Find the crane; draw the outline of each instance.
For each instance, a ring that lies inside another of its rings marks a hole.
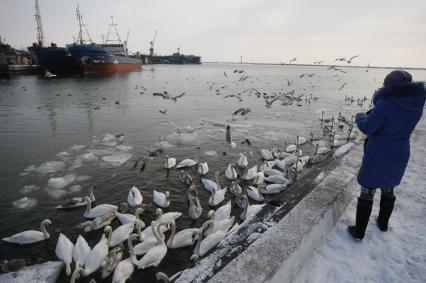
[[[157,34],[157,30],[156,29],[153,40],[150,43],[151,48],[150,46],[149,51],[150,52],[149,55],[150,57],[154,56],[154,45],[156,38]]]
[[[35,17],[37,25],[37,42],[40,47],[43,47],[44,45],[44,39],[45,39],[43,30],[42,25],[42,21],[40,12],[39,7],[38,0],[35,0],[35,10],[36,12]]]

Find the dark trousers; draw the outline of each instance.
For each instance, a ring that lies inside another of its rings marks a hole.
[[[369,188],[361,187],[361,191],[360,198],[364,199],[365,200],[373,201],[374,196],[376,191],[376,188]],[[381,188],[381,197],[385,197],[386,198],[391,199],[395,197],[394,192],[394,188],[392,187],[390,188]]]

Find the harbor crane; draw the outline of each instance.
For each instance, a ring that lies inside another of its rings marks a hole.
[[[44,39],[45,39],[42,25],[42,21],[40,12],[39,7],[38,0],[35,0],[35,10],[36,12],[35,17],[37,25],[37,42],[40,47],[43,47],[44,45]]]
[[[156,38],[157,34],[157,30],[156,29],[153,40],[151,42],[150,40],[150,45],[151,47],[149,49],[149,55],[150,57],[154,56],[154,45]]]

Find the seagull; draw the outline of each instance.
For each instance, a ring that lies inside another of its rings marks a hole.
[[[174,101],[176,103],[178,98],[184,97],[183,96],[187,93],[184,92],[179,95],[172,97],[169,98]]]
[[[312,64],[320,64],[326,61],[316,61]]]
[[[305,77],[303,76],[311,77],[315,75],[316,74],[302,74],[298,77],[301,78]]]
[[[228,77],[225,71],[224,70],[224,75],[227,79]]]
[[[326,69],[328,70],[333,69],[331,70],[339,71],[343,73],[347,73],[343,70],[338,68],[335,68],[337,67],[333,65],[331,66],[330,66]]]
[[[349,64],[353,61],[352,60],[360,56],[358,55],[354,55],[356,56],[352,56],[349,60],[345,61]]]
[[[163,110],[159,110],[159,112],[165,115],[168,115],[167,110],[167,108]]]
[[[240,108],[234,112],[233,115],[236,115],[241,114],[243,116],[247,114],[252,110],[248,108]]]
[[[344,83],[343,83],[341,87],[340,86],[339,91],[343,89],[347,84],[346,82]]]
[[[296,61],[297,57],[294,58],[289,61],[289,65],[290,64],[295,61]]]
[[[291,81],[287,79],[286,78],[288,86],[291,86]]]
[[[335,62],[339,61],[343,61],[347,62],[347,59],[344,57],[340,58],[336,58],[335,61]]]

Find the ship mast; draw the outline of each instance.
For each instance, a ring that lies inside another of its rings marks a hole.
[[[36,12],[35,16],[37,27],[37,41],[39,46],[42,47],[44,46],[44,39],[45,39],[42,26],[42,21],[40,12],[39,7],[38,0],[35,0],[35,8]]]
[[[105,41],[105,43],[112,42],[117,42],[121,44],[123,44],[123,42],[122,42],[117,29],[117,25],[113,20],[113,16],[111,16],[111,24],[109,24],[109,27],[107,35]],[[109,39],[110,34],[112,31],[111,32],[112,27],[115,31],[115,32],[117,39],[113,40],[114,39]]]
[[[83,18],[81,14],[79,8],[79,4],[76,9],[77,19],[79,23],[79,31],[77,39],[80,44],[82,45],[84,44],[83,33],[83,26],[85,30],[85,31],[87,35],[88,39],[89,42],[92,43],[92,40],[88,31],[87,27],[83,22]]]

